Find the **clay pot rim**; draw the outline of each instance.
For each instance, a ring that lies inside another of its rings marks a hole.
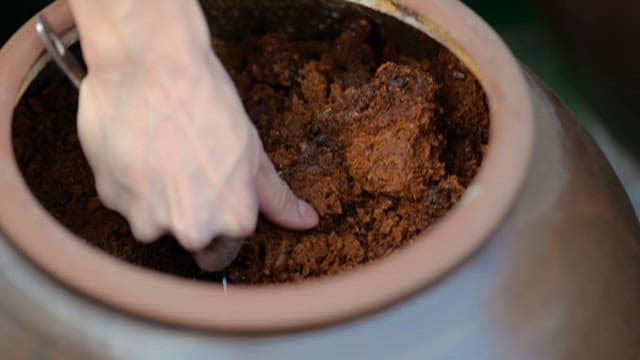
[[[363,267],[337,275],[296,284],[261,286],[231,286],[226,296],[220,285],[186,280],[140,268],[122,262],[88,245],[57,223],[38,202],[28,189],[16,164],[11,141],[11,123],[13,108],[21,91],[39,70],[33,66],[43,49],[33,30],[33,18],[16,32],[0,51],[0,195],[0,227],[5,236],[24,254],[41,268],[66,285],[96,300],[135,315],[168,324],[197,329],[237,332],[265,332],[299,330],[345,320],[381,309],[424,289],[453,270],[489,239],[511,208],[525,180],[533,146],[533,110],[527,84],[518,63],[498,36],[476,15],[458,1],[424,0],[420,1],[348,0],[369,7],[373,7],[424,31],[454,52],[479,78],[487,94],[491,110],[490,143],[481,169],[459,203],[439,222],[417,237],[414,243],[385,258]],[[74,23],[65,2],[58,0],[43,10],[59,33],[72,29]]]

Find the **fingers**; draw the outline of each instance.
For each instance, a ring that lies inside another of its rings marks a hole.
[[[204,249],[215,237],[224,236],[232,238],[244,238],[253,232],[257,221],[258,213],[258,206],[253,180],[249,175],[249,170],[240,166],[235,170],[231,182],[219,190],[206,191],[208,184],[204,182],[196,182],[196,184],[205,184],[198,186],[179,186],[172,197],[173,208],[170,217],[171,224],[170,228],[182,246],[189,251],[198,252]]]
[[[155,224],[155,222],[145,220],[141,218],[141,220],[130,221],[130,225],[131,231],[134,237],[141,242],[146,243],[150,243],[154,241],[162,235],[163,231],[161,227]]]
[[[260,141],[244,112],[236,92],[231,90],[226,96],[234,97],[233,106],[219,106],[213,99],[219,98],[220,89],[211,85],[205,74],[183,88],[191,93],[148,91],[164,86],[150,86],[148,81],[156,81],[155,77],[118,78],[111,81],[101,81],[90,75],[82,82],[78,115],[78,130],[82,145],[95,176],[98,195],[106,206],[126,217],[134,236],[140,241],[151,242],[166,232],[174,235],[183,248],[193,253],[202,267],[213,271],[228,265],[238,252],[242,241],[228,239],[241,239],[252,233],[256,225],[259,207],[255,183],[261,151]],[[278,213],[278,207],[266,206],[272,213]],[[222,240],[211,240],[218,237],[227,237]]]
[[[229,266],[238,253],[243,244],[243,240],[226,237],[218,237],[208,247],[203,250],[193,254],[195,261],[202,270],[212,272],[219,271]]]
[[[136,239],[144,243],[148,243],[152,242],[163,234],[164,230],[159,224],[155,216],[148,203],[143,201],[138,201],[138,203],[133,205],[131,213],[127,216],[129,220],[130,226],[132,233]]]
[[[263,151],[256,182],[256,188],[260,209],[264,216],[273,222],[283,227],[295,230],[304,230],[312,228],[318,224],[319,218],[315,210],[307,203],[296,196],[289,187],[279,176],[272,163]]]

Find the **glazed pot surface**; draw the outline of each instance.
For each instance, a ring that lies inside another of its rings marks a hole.
[[[22,33],[25,38],[0,52],[0,70],[0,78],[7,80],[0,90],[0,165],[0,192],[13,211],[0,211],[0,223],[4,237],[0,241],[0,307],[3,318],[20,325],[3,330],[17,340],[53,352],[61,349],[68,357],[147,358],[219,357],[262,358],[324,358],[531,359],[628,359],[640,354],[640,266],[638,224],[617,178],[591,139],[547,89],[531,76],[524,74],[497,36],[456,1],[406,1],[403,20],[427,30],[459,55],[479,77],[490,99],[492,115],[492,135],[490,148],[472,194],[417,246],[361,271],[305,285],[266,289],[236,289],[226,299],[219,288],[181,284],[164,276],[132,268],[85,247],[47,215],[28,192],[16,169],[10,144],[11,107],[41,48],[27,29]],[[69,15],[59,2],[49,9],[54,24],[60,30],[71,26]],[[357,317],[341,301],[352,298],[377,301],[364,304],[371,313]],[[335,319],[330,325],[318,320],[328,314],[304,315],[328,304]],[[259,332],[274,326],[282,331],[257,334],[220,331],[245,329],[250,325]],[[351,287],[357,281],[373,278],[387,287]],[[369,2],[382,11],[394,12],[388,1]],[[306,330],[292,330],[291,319],[307,323]],[[213,308],[196,320],[190,310]],[[285,304],[285,322],[272,321]],[[60,259],[78,267],[67,269],[58,267]],[[38,239],[39,248],[30,248],[29,239]],[[88,280],[76,273],[83,271],[93,276]],[[183,325],[166,327],[157,320]],[[127,299],[116,299],[114,294],[127,295]],[[196,295],[184,304],[182,297]],[[308,324],[326,324],[311,329]],[[315,297],[317,302],[300,301]]]
[[[360,319],[314,330],[265,335],[237,335],[162,326],[96,303],[60,285],[22,256],[6,241],[0,242],[0,286],[5,294],[0,300],[9,322],[19,319],[19,324],[4,331],[29,350],[36,346],[77,358],[95,357],[122,358],[230,357],[276,359],[305,357],[310,359],[341,358],[386,359],[392,357],[435,359],[630,359],[638,357],[640,340],[640,265],[638,249],[638,226],[616,177],[589,136],[542,84],[531,78],[530,86],[536,107],[536,146],[526,185],[504,222],[485,246],[457,270],[427,290],[395,306]]]

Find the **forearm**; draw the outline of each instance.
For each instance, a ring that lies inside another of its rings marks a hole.
[[[90,69],[115,67],[142,61],[169,59],[173,61],[181,61],[181,55],[189,56],[191,60],[201,52],[203,56],[209,50],[208,31],[199,3],[195,0],[69,0],[82,42],[85,59]]]

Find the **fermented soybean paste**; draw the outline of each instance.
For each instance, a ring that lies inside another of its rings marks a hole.
[[[487,141],[489,116],[485,96],[479,84],[463,65],[446,49],[439,49],[426,58],[407,57],[391,45],[372,44],[372,24],[363,18],[346,21],[339,37],[320,41],[292,41],[279,32],[231,43],[213,40],[213,46],[234,80],[248,113],[258,128],[266,150],[282,176],[299,196],[309,201],[322,217],[317,229],[305,232],[286,231],[260,219],[255,233],[246,242],[238,257],[228,270],[229,281],[243,283],[267,283],[293,281],[340,272],[388,255],[439,219],[456,203],[478,170]],[[14,122],[14,144],[20,166],[31,189],[46,208],[62,223],[92,244],[126,261],[184,277],[216,280],[220,275],[201,272],[187,254],[168,236],[148,246],[134,241],[124,218],[102,206],[95,192],[93,178],[80,148],[74,123],[77,93],[65,80],[57,79],[40,89],[29,91],[17,107]]]

